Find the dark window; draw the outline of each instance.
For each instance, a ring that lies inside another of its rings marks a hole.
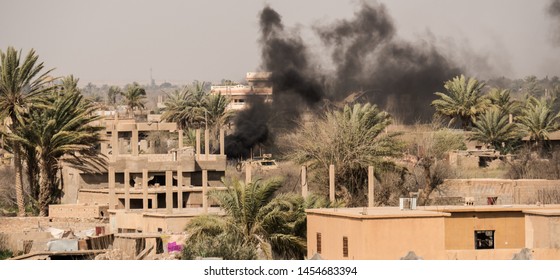
[[[475,249],[494,249],[494,230],[482,230],[480,231],[475,231]]]
[[[344,235],[343,240],[343,257],[348,257],[348,237],[345,237]]]
[[[317,233],[317,244],[316,242],[317,249],[317,253],[319,253],[319,255],[322,251],[322,246],[321,233]]]

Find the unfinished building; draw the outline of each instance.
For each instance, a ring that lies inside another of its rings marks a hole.
[[[106,141],[100,147],[101,152],[108,160],[107,170],[98,173],[84,172],[72,167],[64,166],[62,173],[64,184],[63,205],[51,205],[50,210],[51,215],[62,216],[86,215],[103,217],[110,216],[110,231],[115,233],[122,232],[180,232],[189,219],[201,213],[212,211],[213,202],[206,199],[207,190],[223,188],[221,178],[225,175],[226,157],[224,150],[224,130],[219,131],[219,147],[215,147],[216,153],[211,153],[209,130],[204,131],[204,146],[201,142],[202,130],[196,130],[195,147],[183,145],[184,131],[177,129],[176,123],[156,122],[139,123],[129,119],[104,119],[101,123],[105,128]],[[167,150],[158,150],[149,136],[154,133],[167,135],[158,141],[165,141]],[[96,208],[96,205],[108,205],[108,209]]]

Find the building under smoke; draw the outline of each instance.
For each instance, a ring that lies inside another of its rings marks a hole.
[[[274,135],[295,129],[304,110],[319,113],[324,110],[324,100],[340,102],[353,92],[363,92],[363,100],[376,104],[393,115],[397,122],[408,123],[430,120],[434,112],[430,104],[435,97],[434,92],[442,91],[444,82],[461,73],[463,67],[444,55],[442,51],[428,41],[418,42],[404,41],[397,36],[397,29],[383,4],[371,5],[363,3],[352,19],[337,21],[327,25],[313,27],[313,29],[329,53],[335,70],[329,73],[319,70],[327,68],[313,63],[320,54],[309,48],[304,39],[284,27],[281,16],[270,7],[265,7],[259,15],[262,70],[270,72],[273,89],[273,103],[252,106],[238,115],[235,121],[236,132],[228,137],[227,151],[228,155],[237,156],[245,155],[254,145],[264,143],[273,144]]]

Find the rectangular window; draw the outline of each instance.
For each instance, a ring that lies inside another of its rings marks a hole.
[[[343,257],[348,257],[348,237],[344,236],[343,239]]]
[[[494,243],[495,245],[494,239],[494,235],[495,231],[493,230],[479,230],[481,231],[476,231],[474,232],[475,240],[475,249],[479,250],[480,249],[494,249]]]
[[[322,251],[322,246],[321,233],[317,233],[317,235],[316,240],[317,238],[316,249],[317,253],[319,253],[319,255]]]

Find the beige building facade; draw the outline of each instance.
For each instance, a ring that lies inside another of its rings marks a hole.
[[[461,206],[421,207],[415,210],[401,210],[397,207],[351,208],[333,209],[307,209],[308,229],[307,234],[308,258],[319,253],[323,259],[360,260],[389,260],[400,259],[412,251],[418,256],[424,259],[442,260],[451,259],[511,259],[524,248],[530,249],[533,259],[560,259],[560,213],[560,205],[537,206],[533,205],[517,205],[511,206],[494,205],[490,206]]]
[[[229,98],[230,102],[227,108],[230,110],[242,110],[248,107],[250,97],[251,98],[258,98],[265,102],[271,102],[272,98],[273,88],[270,80],[271,76],[271,72],[248,72],[246,75],[247,84],[219,85],[211,86],[211,94],[220,94]]]

